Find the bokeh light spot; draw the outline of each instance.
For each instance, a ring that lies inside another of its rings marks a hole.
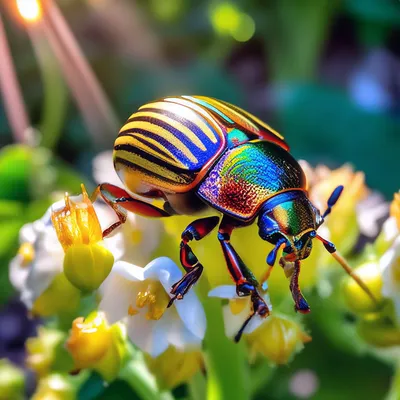
[[[18,10],[20,14],[25,20],[33,22],[38,20],[41,16],[42,15],[42,11],[41,6],[38,0],[16,0]]]
[[[249,15],[242,13],[240,16],[240,20],[237,29],[236,29],[232,31],[232,35],[234,39],[240,42],[245,42],[249,40],[254,35],[255,31],[255,25],[254,21]]]
[[[222,35],[229,35],[235,31],[239,28],[241,15],[240,10],[234,5],[230,3],[222,3],[212,8],[211,13],[211,22],[216,32]]]
[[[315,394],[318,389],[319,385],[319,381],[317,376],[315,372],[311,370],[307,369],[302,369],[294,373],[289,382],[289,391],[298,398],[304,399],[308,399],[314,394]]]

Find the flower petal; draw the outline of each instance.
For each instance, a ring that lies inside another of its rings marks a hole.
[[[96,183],[100,184],[106,182],[119,186],[122,184],[115,170],[113,163],[112,151],[105,151],[98,154],[93,160],[93,176],[96,182]]]
[[[207,322],[204,310],[202,305],[192,288],[185,296],[182,300],[176,300],[174,304],[179,315],[182,321],[185,326],[189,331],[200,339],[203,339],[204,337],[207,325]]]
[[[21,255],[17,254],[11,261],[9,265],[9,279],[14,288],[20,292],[23,290],[30,269],[29,266],[22,265],[22,259]]]
[[[137,293],[136,284],[117,273],[112,272],[108,278],[103,283],[101,287],[102,299],[98,308],[103,311],[106,315],[108,322],[112,324],[121,320],[128,316],[128,312],[130,304],[135,304],[135,300]]]
[[[161,321],[148,320],[139,314],[128,319],[127,328],[128,335],[132,342],[143,351],[149,354],[154,358],[163,353],[169,346],[166,334],[163,328],[163,324],[158,323]],[[167,310],[166,313],[171,310]],[[165,317],[165,313],[163,317]]]
[[[167,257],[160,257],[147,264],[143,271],[144,279],[151,279],[159,281],[163,286],[165,290],[169,293],[173,284],[180,280],[182,277],[182,273],[178,266],[174,262],[174,261]]]
[[[236,291],[236,286],[232,285],[222,285],[212,289],[208,294],[209,297],[216,297],[226,299],[231,299],[238,298]]]
[[[117,274],[123,277],[128,280],[133,281],[142,281],[146,279],[144,276],[144,269],[136,265],[123,261],[119,261],[114,264],[111,274]]]

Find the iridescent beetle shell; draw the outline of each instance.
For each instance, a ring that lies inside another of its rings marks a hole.
[[[301,291],[298,282],[301,261],[310,255],[313,239],[317,238],[373,300],[373,295],[362,281],[356,277],[344,259],[337,254],[334,244],[319,236],[316,232],[341,195],[343,186],[337,187],[328,199],[326,211],[321,215],[308,199],[305,176],[300,166],[288,151],[289,147],[280,134],[251,114],[223,101],[200,96],[181,96],[166,98],[146,104],[133,114],[122,128],[114,145],[114,166],[123,183],[131,193],[114,185],[106,183],[99,185],[96,191],[116,213],[118,220],[103,232],[104,237],[126,221],[126,210],[150,217],[167,217],[177,214],[193,215],[208,207],[219,210],[223,217],[212,216],[197,218],[181,233],[180,260],[186,274],[171,287],[171,298],[168,307],[176,300],[181,300],[202,275],[203,267],[189,245],[189,241],[202,239],[218,226],[218,237],[230,275],[235,283],[237,296],[250,296],[253,309],[234,339],[239,340],[251,318],[256,314],[264,318],[269,314],[269,309],[260,292],[260,285],[237,253],[230,241],[232,231],[239,227],[252,224],[257,217],[259,237],[274,245],[267,257],[267,263],[271,268],[275,263],[279,250],[283,250],[279,263],[293,263],[293,271],[290,281],[290,287],[297,311],[305,313],[311,311]],[[267,280],[269,272],[261,279]]]
[[[302,170],[295,160],[288,152],[289,147],[280,134],[254,116],[237,107],[219,100],[198,96],[183,96],[167,98],[146,104],[130,117],[121,130],[114,146],[114,164],[117,172],[130,191],[143,196],[164,198],[167,202],[166,206],[179,214],[194,214],[208,205],[242,221],[254,219],[257,212],[266,199],[280,191],[292,188],[305,189],[305,178]]]

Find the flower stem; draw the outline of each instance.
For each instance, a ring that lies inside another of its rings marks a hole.
[[[120,373],[120,377],[128,383],[136,393],[141,400],[173,400],[173,396],[168,392],[160,393],[155,379],[148,370],[143,359],[143,355],[136,351],[132,356],[133,358],[128,362]]]
[[[244,342],[236,344],[225,336],[224,325],[220,300],[211,298],[206,298],[203,303],[206,313],[208,326],[213,328],[206,331],[206,356],[205,354],[208,381],[207,394],[207,400],[213,400],[236,399],[246,400],[250,398],[249,383],[249,373]]]
[[[398,362],[396,367],[394,376],[392,377],[392,381],[390,389],[385,399],[386,400],[397,400],[399,399],[400,391],[400,362]]]
[[[31,29],[30,34],[35,53],[40,66],[44,91],[44,98],[42,119],[41,124],[39,129],[42,135],[42,140],[41,145],[51,149],[56,146],[60,136],[65,119],[67,108],[67,89],[57,62],[51,51],[50,47],[45,38],[41,33]]]

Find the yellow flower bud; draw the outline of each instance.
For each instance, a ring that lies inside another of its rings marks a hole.
[[[400,192],[394,194],[394,198],[390,206],[390,215],[396,219],[397,227],[400,231]]]
[[[64,265],[64,272],[69,281],[76,287],[85,292],[90,292],[98,288],[108,275],[110,273],[114,260],[112,253],[101,244],[102,240],[102,230],[97,216],[92,203],[89,198],[83,184],[82,191],[83,197],[82,201],[78,202],[73,201],[66,193],[65,198],[65,208],[52,212],[52,221],[56,231],[59,240],[65,252]]]
[[[79,244],[69,247],[66,251],[64,261],[64,272],[69,281],[76,287],[85,292],[90,292],[99,288],[102,283],[110,273],[114,262],[114,258],[111,252],[102,245],[97,243],[91,245]]]
[[[198,350],[193,350],[183,351],[178,349],[173,346],[171,346],[158,357],[154,358],[145,353],[145,357],[146,363],[149,369],[156,377],[159,385],[161,389],[171,389],[190,380],[203,366],[203,360],[202,353]]]
[[[291,359],[292,355],[303,348],[303,343],[311,341],[311,337],[304,333],[299,325],[295,322],[284,317],[272,315],[267,318],[263,324],[254,331],[246,336],[248,342],[250,347],[251,354],[254,356],[259,353],[266,357],[273,362],[277,364],[285,364]]]
[[[369,320],[363,319],[358,322],[357,328],[359,335],[368,343],[374,346],[379,347],[385,347],[400,346],[400,329],[391,322],[384,318],[379,318],[377,319]]]
[[[356,314],[363,314],[377,311],[377,305],[370,297],[350,276],[346,276],[343,281],[342,290],[347,307]],[[375,262],[371,261],[364,264],[354,269],[355,274],[365,283],[379,303],[382,299],[382,288],[383,284],[381,274],[379,270],[379,267]]]
[[[77,396],[76,389],[74,385],[70,381],[70,377],[59,374],[52,374],[46,378],[39,381],[38,387],[36,391],[32,397],[32,400],[76,400]]]
[[[78,308],[80,300],[80,291],[74,286],[70,282],[66,277],[64,273],[60,273],[55,277],[50,285],[35,301],[31,311],[35,315],[46,317],[62,313],[69,313],[74,311]]]
[[[365,175],[361,172],[354,172],[351,166],[344,165],[336,170],[331,170],[324,166],[319,166],[315,168],[309,191],[310,200],[323,212],[327,206],[327,201],[334,189],[339,185],[344,185],[344,190],[338,201],[332,210],[331,214],[323,226],[328,227],[330,234],[329,238],[343,254],[351,250],[357,240],[359,232],[357,221],[356,206],[361,200],[365,199],[368,194],[368,189],[365,183]]]
[[[96,370],[105,380],[110,381],[116,377],[122,365],[126,350],[125,343],[125,338],[120,325],[115,324],[110,327],[107,323],[103,314],[99,312],[94,312],[85,319],[81,317],[76,319],[73,323],[69,338],[66,344],[66,346],[73,358],[75,363],[75,369],[79,369],[90,368]]]
[[[38,330],[38,335],[35,337],[28,338],[25,345],[27,354],[26,361],[26,365],[36,373],[39,378],[43,377],[47,375],[52,371],[56,370],[66,372],[70,370],[72,366],[72,360],[64,348],[64,343],[66,336],[63,332],[41,326]]]
[[[3,358],[0,362],[0,400],[7,400],[11,399],[18,400],[22,400],[24,397],[24,374],[22,370],[13,365],[8,361]]]

